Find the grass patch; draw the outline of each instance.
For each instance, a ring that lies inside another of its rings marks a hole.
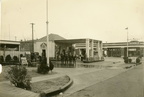
[[[70,80],[68,76],[64,76],[60,77],[53,79],[41,81],[33,83],[32,83],[31,87],[32,85],[32,90],[30,90],[37,93],[41,93],[45,90],[49,92],[53,91],[60,88],[61,87],[68,83]]]

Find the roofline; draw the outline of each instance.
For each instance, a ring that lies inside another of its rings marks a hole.
[[[21,41],[17,41],[9,40],[0,40],[1,41],[13,42],[19,42]]]
[[[84,40],[88,39],[97,41],[101,41],[103,40],[99,40],[88,38],[80,38],[78,39],[64,39],[65,41],[68,40],[68,41],[73,40]],[[53,40],[56,41],[64,41],[62,40]]]
[[[20,42],[21,41],[17,41],[5,40],[0,40],[0,44],[18,44],[19,46]]]
[[[103,44],[115,43],[128,43],[126,41],[124,42],[107,42]],[[144,42],[144,41],[128,41],[131,42]]]
[[[98,40],[90,38],[75,38],[77,39],[73,38],[75,39],[65,39],[68,40],[74,40],[85,39],[83,40],[87,39],[99,41],[103,41],[102,40]]]
[[[128,47],[126,46],[103,46],[103,48],[123,48]],[[140,47],[144,48],[144,46],[128,46],[129,47]]]

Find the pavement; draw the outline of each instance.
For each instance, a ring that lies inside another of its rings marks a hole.
[[[107,80],[97,83],[85,88],[70,95],[67,97],[144,97],[144,96],[143,92],[144,94],[143,86],[144,82],[143,77],[144,79],[143,73],[144,75],[143,70],[144,63],[142,66],[142,64],[138,66],[135,66],[134,68],[122,73]]]
[[[73,85],[64,92],[62,96],[65,97],[70,95],[85,88],[97,83],[107,80],[120,74],[127,71],[128,69],[125,69],[125,67],[129,67],[131,66],[132,68],[128,68],[130,69],[134,68],[132,66],[136,65],[134,64],[126,64],[122,61],[124,60],[120,58],[108,58],[103,62],[86,63],[78,63],[76,64],[81,64],[81,67],[77,66],[77,68],[68,68],[63,70],[63,68],[57,68],[55,69],[57,72],[66,74],[72,78],[73,80]],[[93,65],[93,67],[87,68],[82,66],[82,64]],[[57,97],[61,97],[61,95],[57,95]]]
[[[128,70],[126,69],[104,69],[94,70],[88,69],[89,72],[81,73],[77,73],[71,72],[71,75],[69,72],[69,74],[67,73],[68,76],[73,79],[73,85],[69,88],[63,93],[63,97],[69,96],[70,95],[76,92],[92,85],[103,81],[113,77],[117,75],[126,71]]]
[[[62,76],[67,75],[71,78],[73,79],[73,85],[64,92],[63,97],[67,96],[80,90],[99,82],[106,80],[115,76],[119,74],[128,70],[123,68],[127,66],[132,66],[135,64],[124,64],[122,59],[120,58],[106,58],[105,61],[101,62],[87,63],[77,62],[77,65],[79,65],[75,68],[54,68],[53,72],[57,72],[57,74],[52,75],[48,75],[36,77],[33,77],[31,83],[36,82],[44,80],[47,80],[55,78]],[[4,82],[0,82],[0,86],[3,86],[2,84],[7,84],[7,85],[4,85],[4,87],[0,88],[0,94],[3,94],[3,96],[1,97],[12,97],[10,96],[6,96],[5,94],[8,93],[3,91],[5,91],[4,89],[7,91],[7,86],[8,85],[10,85],[9,81],[2,81]],[[14,92],[10,87],[8,87],[9,93],[16,94],[18,93],[17,88]],[[22,95],[27,95],[27,97],[32,97],[32,94],[30,93],[25,93],[23,92],[21,96],[21,97],[25,97]],[[84,66],[83,66],[83,64],[86,65],[91,65],[93,66],[89,68]],[[29,68],[28,66],[28,70],[33,70],[37,68]],[[21,94],[20,92],[19,94]]]

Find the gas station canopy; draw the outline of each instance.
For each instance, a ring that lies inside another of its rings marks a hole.
[[[85,43],[86,41],[86,39],[69,39],[67,40],[55,40],[55,43],[64,43],[68,44],[81,43]],[[91,40],[89,41],[94,40],[94,42],[97,42],[101,40],[88,39]]]

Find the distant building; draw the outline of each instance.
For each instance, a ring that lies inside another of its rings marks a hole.
[[[48,46],[49,51],[49,57],[52,58],[56,58],[56,59],[60,57],[60,54],[66,52],[64,53],[70,52],[71,54],[75,54],[79,56],[83,56],[84,57],[88,59],[86,60],[93,60],[91,59],[101,60],[103,56],[103,54],[102,50],[103,46],[102,41],[93,39],[87,39],[89,38],[83,39],[66,39],[56,34],[49,34],[49,44],[48,42],[49,48]],[[33,49],[32,51],[33,45],[34,45],[34,52],[42,56],[42,53],[46,55],[48,55],[45,53],[48,53],[47,50],[47,37],[45,36],[39,39],[35,40],[34,39],[34,44],[33,44],[31,40],[25,41],[14,41],[4,40],[0,40],[0,55],[5,56],[9,54],[12,56],[14,56],[14,55],[19,57],[21,53],[22,54],[25,56],[28,54],[33,53]]]
[[[49,37],[49,57],[54,58],[59,58],[61,53],[63,53],[63,51],[67,52],[73,49],[74,47],[75,51],[71,53],[75,53],[76,55],[80,55],[84,56],[88,58],[96,57],[98,59],[96,60],[101,60],[103,56],[102,51],[102,41],[98,40],[90,39],[66,39],[56,34],[50,34]],[[37,40],[35,40],[34,45],[34,52],[38,52],[40,56],[41,55],[43,54],[41,53],[47,53],[47,45],[46,41],[47,37],[45,36]]]
[[[0,56],[3,56],[4,58],[8,55],[11,55],[11,57],[15,56],[19,57],[20,49],[20,42],[18,41],[4,40],[0,40]]]
[[[33,51],[32,48],[32,41],[30,40],[26,40],[28,41],[20,41],[20,51],[23,52],[21,51],[26,52],[32,52]]]
[[[127,56],[127,42],[116,42],[112,43],[103,43],[103,50],[105,55],[109,57],[122,57]],[[129,56],[128,54],[129,57],[133,57],[141,55],[144,56],[144,42],[140,41],[131,41],[129,42],[128,43],[128,52]]]

